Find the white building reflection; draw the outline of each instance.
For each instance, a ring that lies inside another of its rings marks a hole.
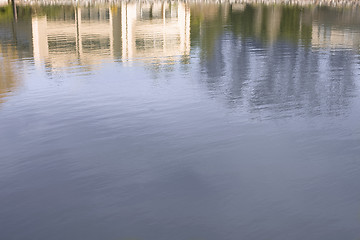
[[[358,50],[360,46],[360,32],[350,29],[342,28],[344,29],[339,29],[332,27],[325,27],[327,26],[316,24],[318,25],[312,24],[312,46],[316,48],[346,48]]]
[[[181,55],[188,55],[190,52],[190,13],[188,8],[184,3],[180,3],[176,6],[172,6],[165,2],[160,2],[156,3],[147,3],[140,5],[133,3],[123,4],[121,7],[122,22],[121,20],[122,34],[122,55],[124,60],[139,59],[166,58],[170,58]]]
[[[138,61],[159,61],[163,63],[171,61],[179,56],[190,55],[190,10],[186,3],[152,2],[154,3],[124,3],[118,6],[92,8],[80,7],[74,8],[74,17],[69,19],[50,19],[44,16],[32,18],[32,35],[34,62],[41,67],[44,62],[53,69],[57,69],[74,65],[89,66],[95,65],[107,59],[121,59],[125,62]]]
[[[0,6],[4,6],[8,4],[8,0],[0,0]]]

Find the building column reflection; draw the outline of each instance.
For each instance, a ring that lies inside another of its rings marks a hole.
[[[190,10],[187,4],[179,2],[176,8],[166,2],[156,2],[152,3],[145,3],[141,4],[135,3],[125,3],[121,5],[121,27],[122,49],[122,57],[125,62],[135,58],[148,59],[167,57],[167,58],[182,55],[188,55],[190,52]]]
[[[183,54],[186,55],[190,53],[190,10],[188,6],[183,3],[180,3],[178,9],[178,21],[180,32],[180,49]]]
[[[82,18],[81,9],[80,7],[76,7],[75,10],[75,14],[76,32],[76,46],[78,57],[81,61],[82,54],[83,52],[82,39],[82,29],[81,25],[82,21],[81,20]]]
[[[34,61],[36,65],[40,65],[42,60],[48,57],[49,53],[48,46],[47,25],[47,20],[46,16],[42,16],[44,17],[33,17],[32,20],[32,31],[33,51]]]
[[[121,34],[122,42],[122,56],[123,60],[126,60],[130,58],[133,58],[134,52],[134,46],[135,42],[134,35],[134,27],[136,19],[137,11],[137,4],[133,3],[123,3],[121,6],[121,26],[122,30]]]
[[[107,59],[121,58],[125,62],[135,59],[142,61],[154,60],[161,61],[173,61],[174,57],[190,54],[190,10],[188,5],[184,3],[172,4],[165,2],[156,2],[152,3],[123,3],[118,6],[111,6],[95,9],[90,9],[84,6],[77,6],[73,7],[74,15],[62,18],[48,18],[44,16],[32,16],[32,36],[33,54],[36,64],[46,61],[50,68],[61,68],[76,64],[87,65],[93,65]]]

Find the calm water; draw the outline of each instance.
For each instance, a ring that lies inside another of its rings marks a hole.
[[[360,50],[360,8],[345,8],[222,4],[187,4],[180,2],[157,2],[153,4],[126,3],[110,5],[100,4],[88,6],[17,6],[18,17],[15,22],[11,7],[0,7],[0,239],[5,240],[96,240],[127,240],[131,239],[172,240],[304,240],[360,240]]]

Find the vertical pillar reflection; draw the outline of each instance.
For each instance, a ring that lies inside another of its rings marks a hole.
[[[134,47],[135,43],[134,34],[134,29],[133,29],[135,25],[137,9],[137,4],[129,3],[123,3],[121,6],[122,30],[121,34],[122,40],[122,54],[123,60],[128,60],[128,59],[133,57],[134,53]]]
[[[190,10],[187,4],[179,2],[175,9],[166,2],[161,3],[142,4],[136,3],[123,3],[121,6],[121,28],[122,50],[122,57],[124,61],[134,58],[154,59],[155,58],[168,57],[166,58],[182,55],[190,54]]]
[[[108,9],[109,13],[109,26],[110,24],[109,31],[109,46],[110,54],[111,58],[114,58],[114,37],[113,28],[114,30],[113,24],[114,26],[113,22],[114,20],[112,11],[111,6],[111,4]]]
[[[44,17],[33,17],[32,20],[32,27],[33,53],[35,64],[37,65],[41,64],[41,61],[48,57],[49,51],[47,33],[47,20],[46,16],[42,16]]]
[[[81,25],[82,21],[81,22],[82,14],[81,9],[80,7],[76,7],[75,11],[75,15],[76,31],[76,46],[77,50],[78,58],[81,59],[83,51],[82,36],[82,29]]]
[[[179,3],[178,10],[178,20],[180,36],[180,51],[184,54],[189,54],[190,52],[190,13],[189,9],[187,5],[183,3]]]

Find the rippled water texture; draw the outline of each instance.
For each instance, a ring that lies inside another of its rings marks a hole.
[[[356,7],[331,7],[275,5],[211,4],[171,2],[80,5],[17,5],[17,20],[10,6],[0,7],[0,240],[127,240],[131,239],[172,240],[306,240],[354,240],[360,238],[360,88],[360,9]]]

